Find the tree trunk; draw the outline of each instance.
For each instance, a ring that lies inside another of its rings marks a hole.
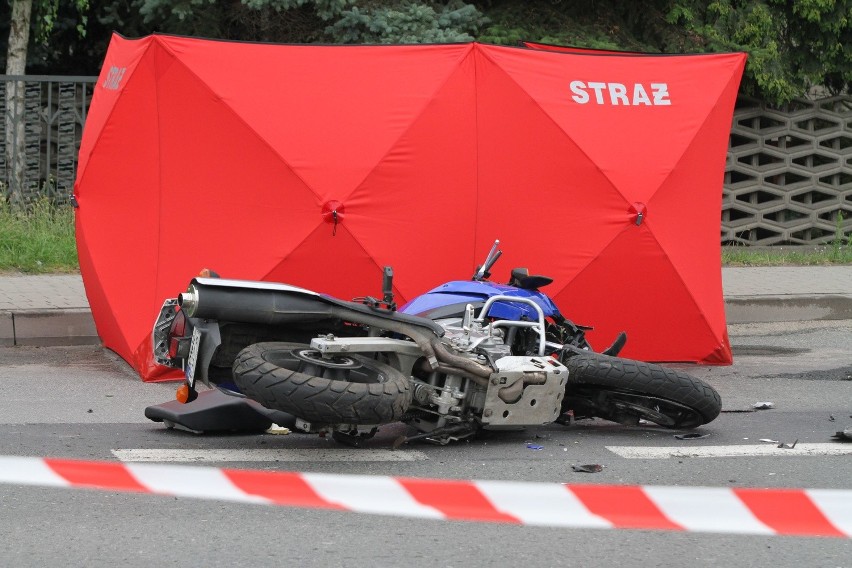
[[[25,136],[25,100],[24,95],[25,83],[21,81],[11,81],[5,83],[5,98],[6,105],[5,128],[6,193],[12,209],[22,209],[25,204],[26,141]],[[26,71],[26,64],[33,0],[12,0],[12,10],[8,43],[8,49],[6,75],[24,75]]]

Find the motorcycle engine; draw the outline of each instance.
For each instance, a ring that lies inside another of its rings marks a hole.
[[[446,330],[442,340],[458,354],[495,370],[488,380],[477,381],[458,375],[434,372],[415,378],[413,407],[422,413],[413,422],[421,431],[443,433],[433,441],[443,442],[464,437],[464,425],[497,429],[550,423],[559,416],[568,370],[553,358],[542,356],[512,355],[512,341],[520,338],[519,329],[482,325],[466,317],[436,320]],[[457,435],[444,435],[454,424],[459,426]]]

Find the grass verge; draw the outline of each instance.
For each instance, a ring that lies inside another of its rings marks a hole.
[[[768,247],[750,247],[740,246],[722,247],[722,266],[804,266],[842,264],[852,264],[852,233],[844,234],[844,215],[838,211],[835,221],[835,231],[832,241],[826,245],[789,247],[780,246]]]
[[[722,254],[722,266],[807,266],[852,264],[852,246],[846,244],[838,246],[829,244],[815,247],[768,247],[752,248],[743,246],[735,247],[723,247]]]
[[[71,206],[55,207],[45,199],[33,203],[26,212],[12,211],[4,199],[0,198],[0,272],[45,273],[73,273],[79,270],[75,239],[74,214]]]

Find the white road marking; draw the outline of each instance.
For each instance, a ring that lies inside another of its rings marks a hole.
[[[716,446],[680,446],[658,447],[624,446],[605,446],[608,450],[624,458],[631,459],[703,458],[712,457],[781,456],[786,457],[852,455],[852,444],[830,443],[797,443],[794,449],[779,448],[774,445],[738,445]]]
[[[112,454],[122,462],[185,462],[194,463],[217,462],[371,462],[406,462],[427,460],[428,458],[423,452],[413,450],[361,449],[319,449],[313,448],[297,449],[141,449],[113,449]]]

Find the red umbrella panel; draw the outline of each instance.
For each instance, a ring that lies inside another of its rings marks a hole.
[[[731,118],[745,59],[743,54],[649,57],[576,54],[482,46],[478,55],[491,64],[478,67],[479,160],[490,165],[480,170],[478,249],[486,248],[495,227],[526,223],[531,230],[514,232],[506,245],[504,268],[519,262],[549,273],[556,281],[548,290],[567,317],[594,326],[593,343],[603,348],[623,329],[630,337],[623,355],[645,360],[731,363],[722,292],[719,235],[723,175]],[[556,228],[540,229],[536,220]]]
[[[660,244],[650,256],[644,249],[684,228],[681,241],[710,228],[697,221],[697,210],[714,204],[694,196],[720,185],[725,149],[694,141],[729,128],[731,109],[719,85],[715,108],[704,85],[731,84],[739,56],[725,56],[689,76],[697,80],[693,91],[668,90],[669,109],[639,109],[651,116],[635,126],[625,108],[591,109],[599,94],[593,60],[565,54],[467,44],[419,46],[290,46],[213,41],[164,36],[131,40],[113,37],[84,130],[76,189],[78,250],[87,293],[101,339],[150,381],[173,376],[151,362],[150,328],[163,300],[176,294],[204,266],[228,277],[283,281],[345,298],[379,293],[382,266],[393,265],[398,300],[407,300],[445,280],[467,278],[495,237],[506,243],[505,273],[513,263],[558,277],[551,287],[567,316],[597,325],[604,337],[617,327],[642,335],[649,327],[630,327],[634,317],[646,317],[647,308],[620,311],[618,302],[678,302],[677,307],[658,310],[655,333],[668,327],[670,311],[696,311],[695,321],[680,313],[679,325],[707,328],[705,303],[721,302],[721,288],[701,280],[706,262],[720,269],[704,244],[694,246],[694,257]],[[688,336],[674,344],[636,351],[647,358],[719,362],[719,334]],[[609,273],[612,257],[652,257],[656,254],[667,258],[626,264],[617,277]],[[692,189],[694,219],[672,198],[685,184]],[[652,79],[642,76],[650,100],[659,95],[650,81],[674,83],[667,65]],[[633,156],[622,136],[640,140],[650,148],[643,156]],[[643,296],[645,282],[661,283],[674,291]],[[703,121],[720,123],[709,129],[695,124]],[[616,301],[608,293],[631,291]],[[601,277],[597,284],[572,284]],[[695,269],[698,277],[680,274]]]
[[[84,136],[77,187],[77,228],[82,271],[97,327],[104,344],[130,362],[147,381],[174,376],[151,362],[150,328],[163,300],[178,293],[203,266],[229,277],[283,281],[347,298],[380,292],[382,265],[395,266],[398,299],[410,298],[439,280],[472,275],[476,171],[472,44],[393,47],[286,46],[209,41],[163,36],[129,40],[114,35],[92,107],[90,121]],[[105,89],[111,68],[125,69],[117,89]]]

